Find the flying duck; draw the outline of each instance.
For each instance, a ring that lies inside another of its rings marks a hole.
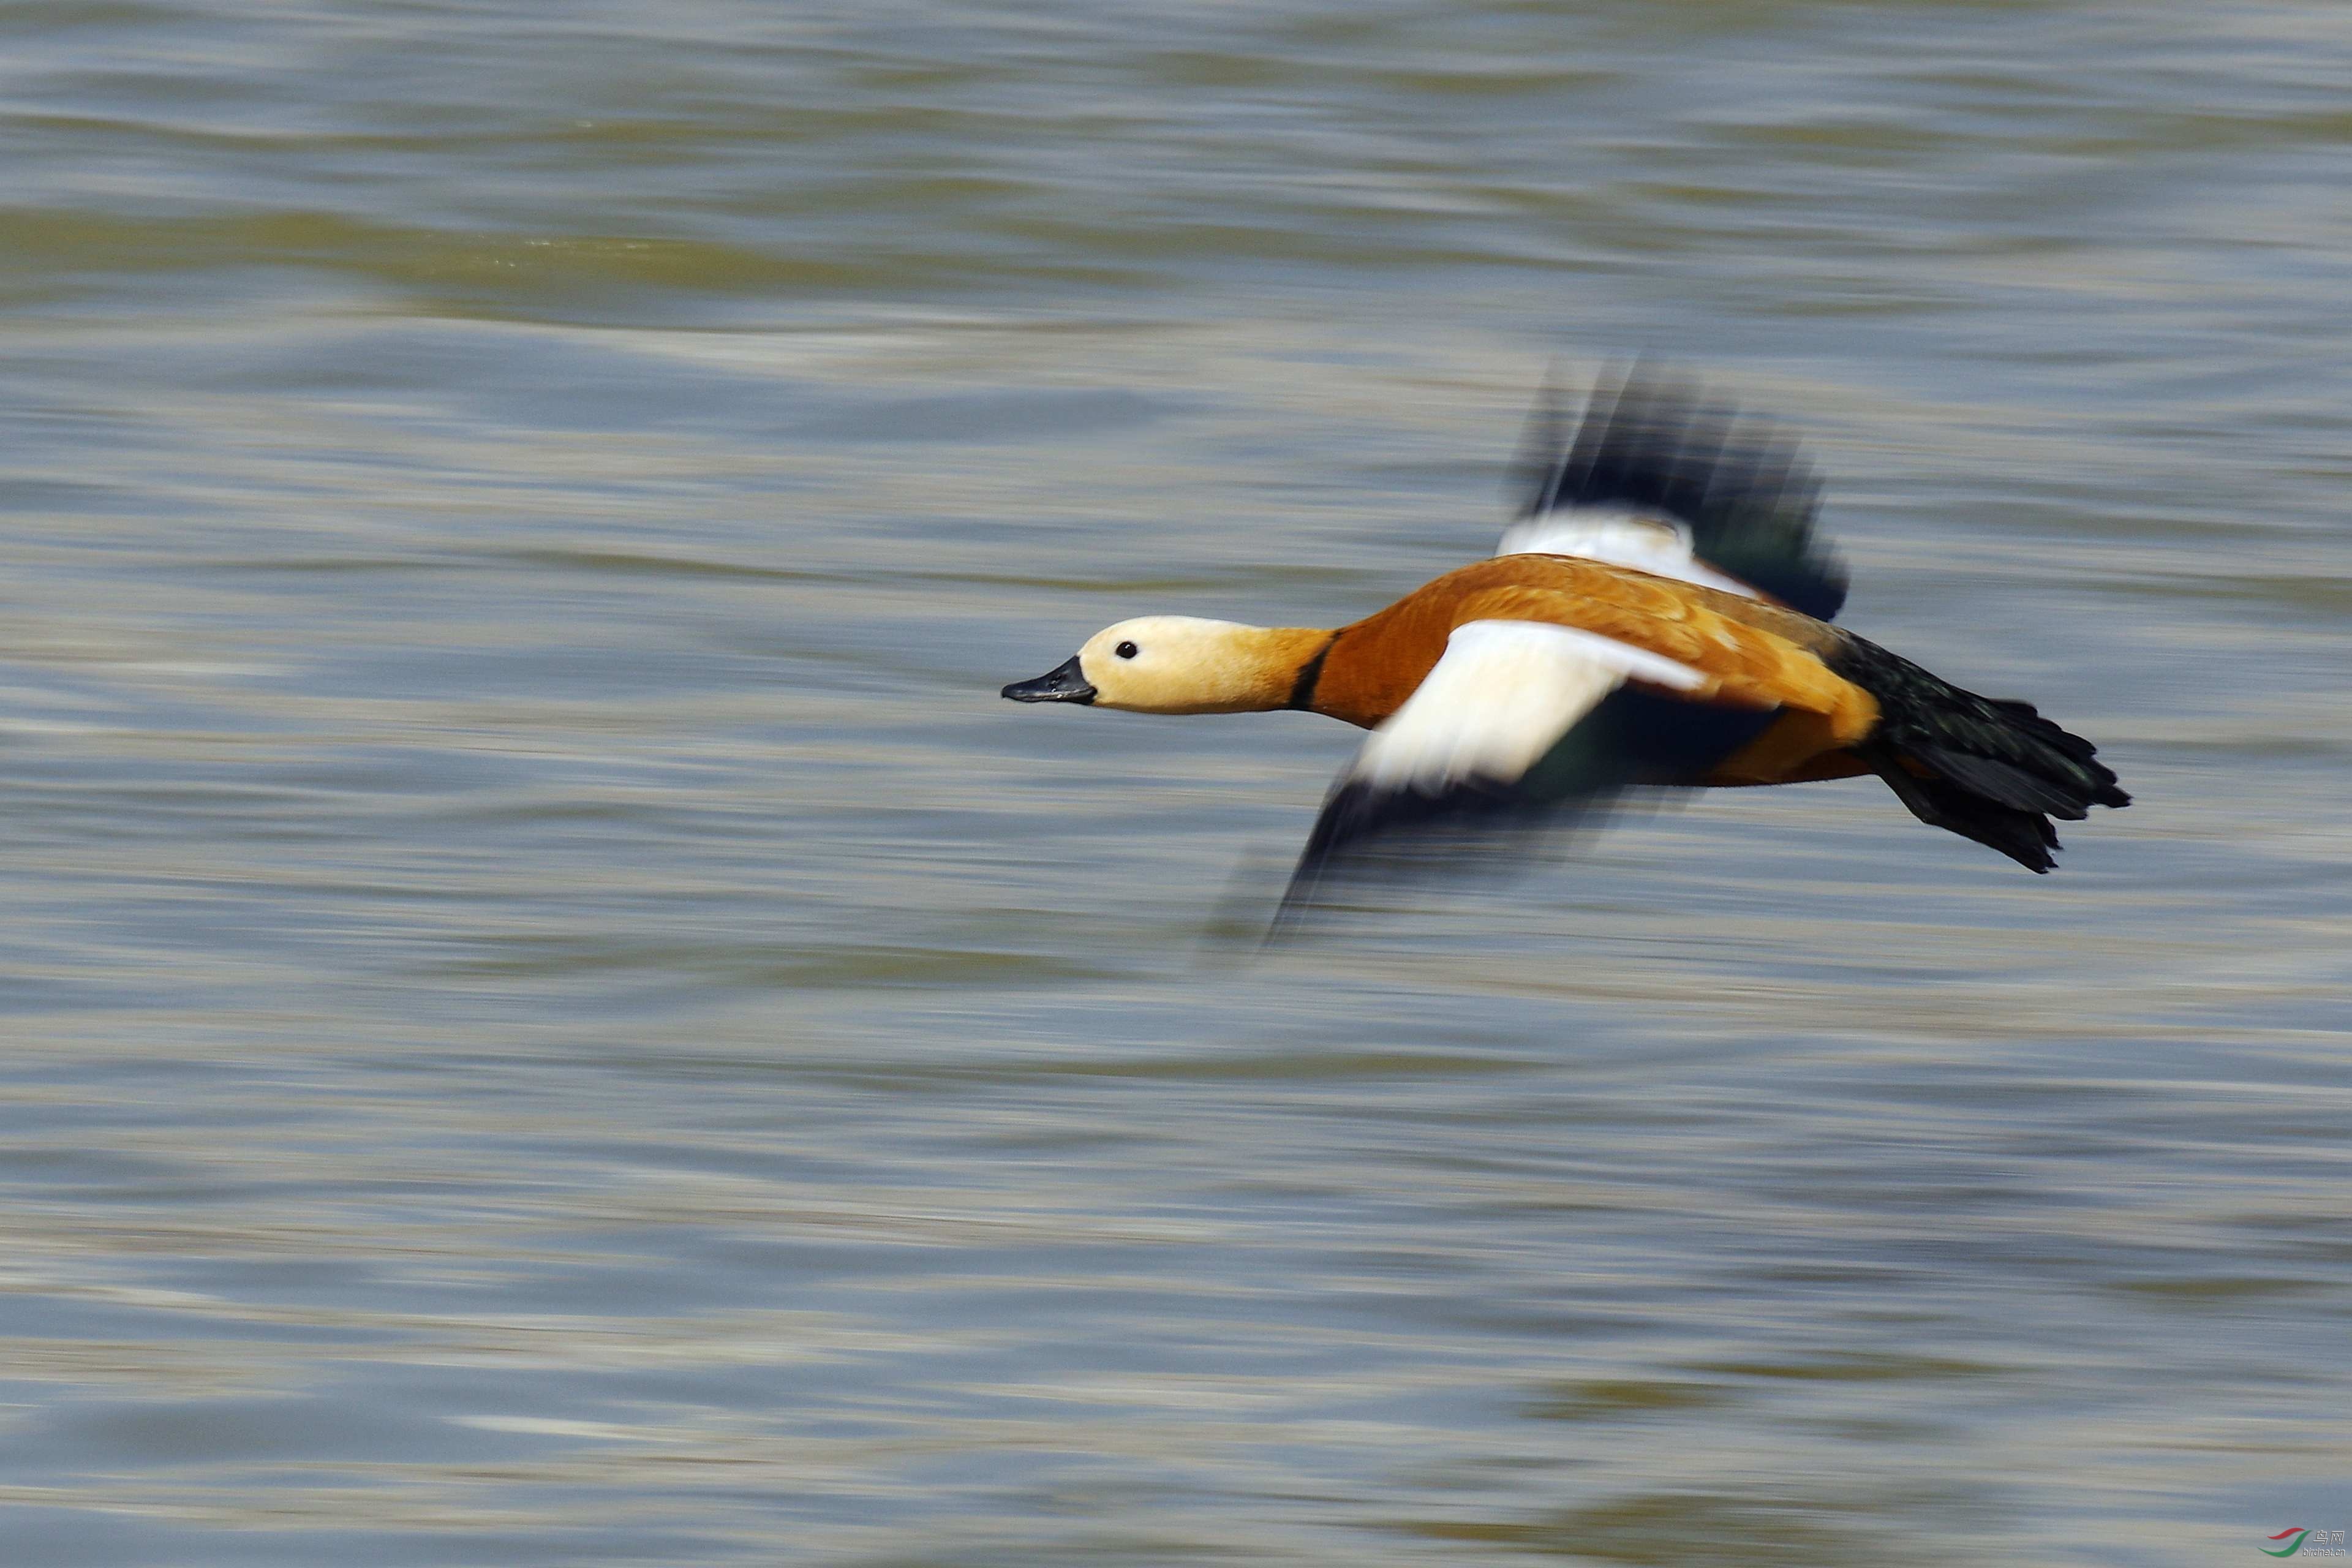
[[[1178,616],[1148,616],[1107,626],[1051,673],[1003,687],[1003,698],[1169,715],[1308,710],[1371,731],[1325,801],[1283,902],[1286,915],[1304,910],[1324,877],[1405,851],[1444,862],[1492,829],[1588,809],[1634,785],[1764,785],[1876,774],[1918,820],[1987,846],[2037,873],[2052,870],[2059,843],[2050,822],[2130,803],[2092,746],[2021,701],[1980,697],[1831,623],[1847,594],[1844,568],[1815,534],[1822,489],[1795,446],[1769,427],[1704,405],[1688,387],[1636,368],[1597,389],[1573,437],[1548,395],[1515,471],[1523,500],[1495,555],[1439,576],[1380,611],[1339,629],[1256,626]]]

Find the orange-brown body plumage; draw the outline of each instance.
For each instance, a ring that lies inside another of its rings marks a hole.
[[[1843,749],[1866,737],[1879,712],[1872,695],[1827,668],[1821,657],[1842,635],[1808,616],[1753,599],[1606,563],[1541,554],[1514,554],[1476,562],[1433,581],[1371,616],[1338,630],[1301,658],[1323,659],[1307,708],[1367,730],[1385,721],[1418,689],[1459,626],[1486,619],[1546,622],[1593,633],[1686,665],[1708,679],[1690,697],[1734,707],[1784,711],[1770,730],[1699,784],[1757,784],[1853,775],[1868,768]]]

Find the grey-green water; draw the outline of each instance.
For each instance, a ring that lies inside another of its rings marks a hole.
[[[0,12],[0,1557],[22,1565],[760,1563],[2247,1563],[2273,1530],[2352,1527],[2352,1089],[2347,982],[2352,13],[2339,4],[2009,3],[982,6],[52,4]],[[1301,715],[1160,722],[998,702],[1099,624],[1142,609],[1337,622],[1492,545],[1501,467],[1543,368],[1647,350],[1703,369],[1808,434],[1857,578],[1852,623],[1971,686],[2030,695],[2105,745],[2142,804],[2078,828],[2051,879],[1916,826],[1867,782],[1704,798],[1511,888],[1400,899],[1322,942],[1246,963],[1214,930],[1299,838],[1352,735]]]

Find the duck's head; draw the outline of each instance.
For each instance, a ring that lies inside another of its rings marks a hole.
[[[1182,616],[1157,616],[1121,621],[1092,636],[1073,658],[1045,676],[1004,686],[1002,696],[1022,702],[1073,702],[1140,712],[1186,714],[1260,711],[1286,704],[1299,661],[1291,649],[1296,635],[1234,623]]]

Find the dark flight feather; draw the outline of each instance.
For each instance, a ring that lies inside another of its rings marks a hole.
[[[1360,778],[1345,778],[1331,791],[1305,845],[1268,933],[1276,940],[1297,930],[1334,887],[1351,882],[1403,880],[1474,871],[1511,875],[1529,868],[1554,829],[1594,821],[1616,800],[1625,783],[1619,763],[1604,752],[1579,743],[1573,729],[1526,777],[1513,783],[1473,774],[1432,789],[1382,787]]]
[[[1705,404],[1696,389],[1637,365],[1595,391],[1571,439],[1556,389],[1548,387],[1532,418],[1513,473],[1518,516],[1528,519],[1570,507],[1616,507],[1663,514],[1689,527],[1699,560],[1807,615],[1832,620],[1844,602],[1848,583],[1843,563],[1815,531],[1822,495],[1820,482],[1794,443],[1764,421],[1737,419],[1728,410]]]

